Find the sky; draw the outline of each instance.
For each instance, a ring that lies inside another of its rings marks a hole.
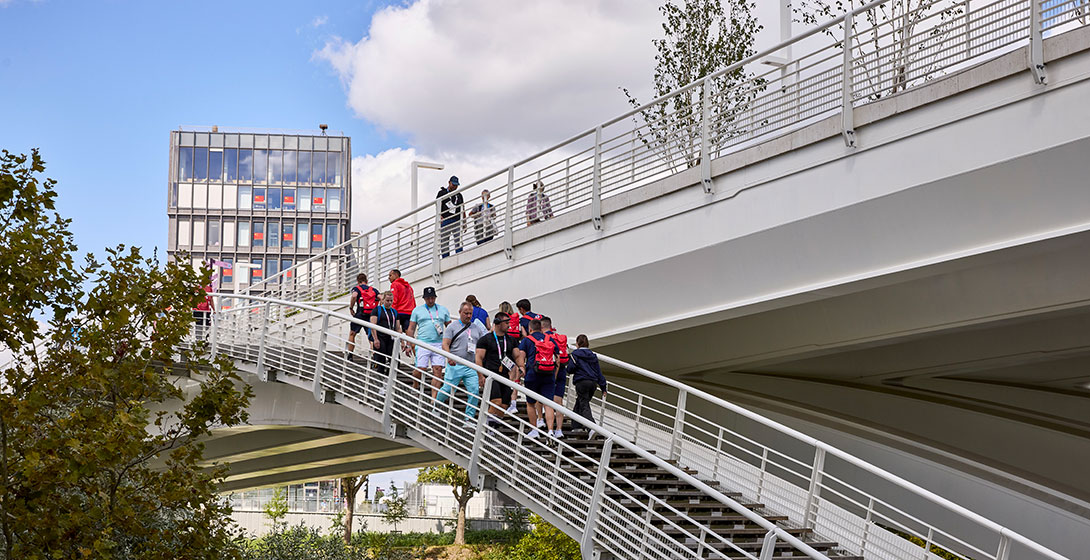
[[[104,247],[126,244],[163,251],[167,233],[166,200],[169,132],[185,125],[315,130],[320,122],[353,138],[353,231],[365,231],[410,209],[409,164],[415,159],[445,163],[444,172],[421,170],[420,200],[429,200],[453,172],[464,184],[628,110],[621,86],[646,99],[655,62],[651,40],[662,35],[658,0],[435,0],[385,1],[373,0],[186,2],[0,0],[0,149],[18,153],[40,148],[49,176],[58,181],[59,211],[70,219],[79,251],[101,253]]]

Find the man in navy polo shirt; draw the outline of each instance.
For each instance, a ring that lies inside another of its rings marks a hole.
[[[520,342],[519,347],[525,372],[524,384],[527,390],[538,393],[546,401],[551,402],[554,396],[555,381],[558,368],[558,357],[560,353],[554,340],[543,333],[540,319],[535,319],[529,322],[530,334]],[[533,429],[526,435],[533,440],[541,435],[538,427],[539,416],[536,405],[537,399],[527,394],[527,412]],[[554,425],[554,410],[548,406],[543,406],[544,420],[548,435],[552,436]]]

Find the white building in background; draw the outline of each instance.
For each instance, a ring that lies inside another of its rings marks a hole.
[[[409,486],[402,495],[406,498],[409,514],[426,517],[441,517],[452,518],[456,516],[457,510],[457,503],[453,495],[451,487],[447,485],[416,483]],[[474,495],[470,500],[467,506],[467,517],[473,519],[503,519],[503,509],[518,506],[517,502],[494,490],[484,490]]]

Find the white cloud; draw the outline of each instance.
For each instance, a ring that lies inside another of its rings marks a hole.
[[[638,92],[649,91],[655,55],[651,39],[661,35],[660,0],[555,0],[547,2],[511,2],[507,0],[421,0],[410,5],[386,7],[375,14],[365,36],[355,42],[335,38],[314,56],[329,63],[345,83],[349,106],[362,117],[384,129],[401,133],[423,151],[471,154],[500,152],[519,157],[572,135],[624,111],[628,106],[619,88],[624,85]]]
[[[312,21],[310,25],[313,28],[317,28],[322,26],[328,23],[328,16],[324,15],[316,16]]]

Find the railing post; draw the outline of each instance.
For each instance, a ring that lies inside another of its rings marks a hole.
[[[602,221],[602,176],[601,172],[602,150],[602,127],[600,124],[595,130],[594,161],[593,165],[592,186],[591,215],[592,224],[595,230],[602,230],[603,226]]]
[[[570,186],[571,177],[570,168],[571,158],[570,156],[565,159],[565,209],[570,208]]]
[[[823,472],[825,456],[825,449],[818,447],[815,451],[814,459],[811,478],[805,505],[803,523],[804,527],[811,527],[816,519],[816,501],[820,496],[820,486]]]
[[[326,254],[324,258],[324,265],[322,275],[322,301],[329,301],[331,293],[329,288],[332,283],[330,278],[331,258],[330,254]]]
[[[684,420],[686,408],[687,391],[681,389],[679,392],[674,423],[669,450],[669,458],[677,461],[680,457],[680,449],[681,435],[684,429]]]
[[[375,248],[374,269],[369,279],[370,283],[375,284],[380,282],[382,266],[382,253],[381,248],[383,236],[382,233],[382,227],[380,226],[376,232],[376,241]]]
[[[486,431],[486,423],[491,402],[486,398],[491,395],[491,389],[495,380],[490,376],[486,378],[478,410],[476,430],[474,436],[472,449],[469,462],[468,475],[470,483],[480,488],[484,485],[481,479],[479,462],[481,449]]]
[[[1031,21],[1029,53],[1029,60],[1030,68],[1036,84],[1043,85],[1047,84],[1047,77],[1045,73],[1045,66],[1043,54],[1043,21],[1041,0],[1031,0]]]
[[[632,442],[634,443],[638,442],[638,436],[640,424],[640,419],[643,412],[643,400],[644,396],[642,393],[638,395],[636,405],[633,429]]]
[[[853,19],[851,11],[844,15],[843,24],[843,38],[842,42],[843,56],[842,79],[842,133],[844,141],[847,147],[856,147],[856,140],[854,126],[853,90],[852,61],[853,38],[852,33]]]
[[[213,312],[209,313],[209,320],[211,323],[211,331],[209,335],[210,341],[210,359],[215,360],[218,350],[218,317],[215,316],[219,314],[215,310],[215,298],[212,306]],[[196,325],[194,331],[197,332]]]
[[[382,412],[382,419],[383,433],[390,435],[394,435],[392,424],[392,409],[394,398],[395,384],[399,369],[402,340],[395,337],[389,362],[389,370],[385,385],[385,399]]]
[[[268,382],[270,379],[265,365],[268,330],[269,321],[271,309],[271,302],[266,302],[264,306],[264,315],[265,319],[262,323],[261,335],[259,341],[259,346],[256,369],[258,377],[264,382]]]
[[[711,175],[710,132],[710,98],[711,83],[706,76],[704,77],[702,87],[701,120],[701,133],[700,162],[701,180],[704,192],[710,194],[714,193],[714,186]]]
[[[861,555],[866,556],[866,552],[873,513],[874,507],[874,498],[872,495],[869,499],[866,515],[864,521],[860,547]]]
[[[995,556],[995,560],[1009,560],[1011,545],[1011,540],[1008,535],[1001,533],[998,548]]]
[[[331,402],[329,391],[324,390],[321,384],[325,358],[325,351],[330,315],[327,310],[323,315],[322,325],[317,348],[316,364],[313,378],[313,394],[317,401],[323,403]]]
[[[762,543],[762,547],[760,553],[759,560],[771,560],[774,556],[775,547],[777,539],[774,531],[770,530],[765,536]]]
[[[435,235],[433,236],[432,265],[432,273],[433,281],[437,286],[440,282],[440,249],[444,240],[442,228],[441,209],[441,204],[438,198],[435,203],[435,214],[434,227]]]
[[[509,260],[513,259],[513,211],[514,167],[512,166],[508,168],[508,175],[504,227],[504,249],[506,258]]]
[[[593,539],[599,515],[600,504],[608,471],[613,442],[613,438],[609,438],[604,442],[601,455],[594,487],[588,507],[587,519],[580,542],[580,550],[584,559],[590,558],[593,551]]]

